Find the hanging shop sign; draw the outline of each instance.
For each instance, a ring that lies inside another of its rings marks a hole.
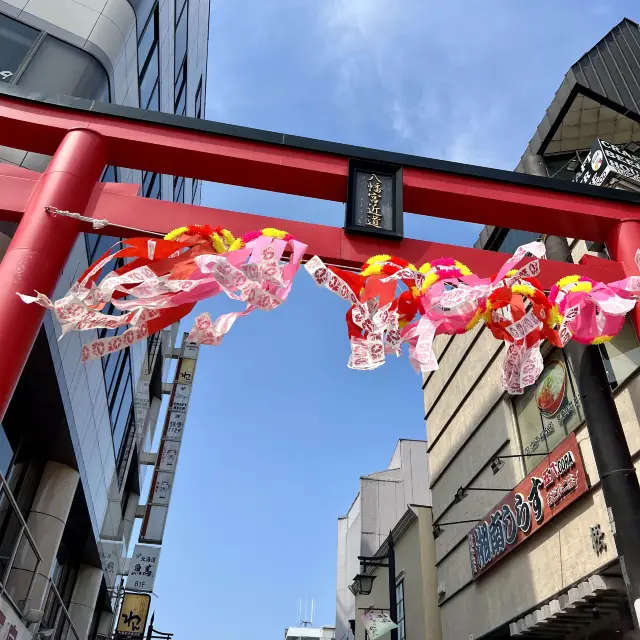
[[[183,337],[181,349],[164,424],[161,441],[139,538],[140,543],[161,544],[170,502],[191,393],[199,349],[198,343],[189,340],[186,332]]]
[[[473,578],[480,576],[529,538],[558,514],[589,490],[576,435],[572,433],[527,476],[482,520],[468,534],[468,544]]]
[[[162,548],[143,544],[136,545],[129,565],[129,569],[126,584],[126,589],[134,591],[152,593],[158,568],[161,549]]]
[[[370,608],[365,611],[361,614],[361,620],[369,639],[374,640],[384,635],[397,628],[397,625],[391,618],[388,611]]]
[[[581,168],[574,181],[595,186],[605,186],[617,179],[628,179],[640,184],[640,159],[618,146],[603,140],[598,139],[594,143],[586,158],[583,162]]]
[[[117,576],[124,574],[124,546],[123,542],[100,541],[100,557],[106,583],[108,589],[112,589],[115,587]]]
[[[402,167],[355,160],[349,160],[348,194],[346,208],[345,231],[384,237],[403,239]]]
[[[116,638],[142,638],[145,630],[150,607],[151,597],[149,594],[134,593],[125,593],[123,599],[118,618],[118,621],[115,633]]]

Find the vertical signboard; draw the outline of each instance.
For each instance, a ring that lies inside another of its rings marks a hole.
[[[125,638],[130,639],[143,637],[150,607],[151,596],[147,594],[125,593],[121,606],[115,633],[115,638]]]
[[[163,431],[139,539],[140,543],[162,544],[163,535],[181,446],[199,349],[198,343],[188,341],[186,332],[183,338],[175,376],[164,424]]]
[[[399,239],[403,238],[402,171],[402,167],[350,159],[349,164],[348,192],[345,216],[345,231],[350,232]]]
[[[147,545],[141,545],[136,545],[129,565],[129,569],[125,589],[133,591],[152,593],[153,589],[158,567],[161,548]]]
[[[123,574],[124,570],[124,546],[123,542],[100,541],[100,556],[106,583],[108,589],[114,589],[115,587],[117,576]]]

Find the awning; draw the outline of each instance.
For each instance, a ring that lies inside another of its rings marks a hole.
[[[595,575],[538,609],[510,624],[510,635],[518,637],[557,638],[593,623],[596,618],[602,620],[608,618],[613,622],[629,612],[623,578]]]

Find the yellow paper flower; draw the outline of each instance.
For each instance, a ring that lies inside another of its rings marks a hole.
[[[438,279],[438,273],[432,272],[426,275],[424,282],[420,291],[424,292],[435,283]]]
[[[560,326],[563,320],[563,315],[559,312],[558,308],[554,306],[550,309],[549,314],[547,318],[547,322],[549,326],[553,327],[554,326]]]
[[[240,249],[244,247],[245,246],[243,241],[241,238],[237,238],[231,245],[229,248],[229,251],[235,251]]]
[[[390,255],[382,254],[380,255],[376,255],[369,258],[366,262],[366,264],[380,263],[389,261],[392,257]]]
[[[222,229],[222,235],[227,245],[230,246],[234,243],[235,239],[235,238],[230,231],[226,229]]]
[[[472,273],[469,268],[465,265],[457,261],[456,260],[455,264],[458,269],[459,269],[463,276],[467,276],[472,275]]]
[[[522,295],[528,296],[532,296],[536,293],[534,287],[528,284],[521,283],[514,285],[511,289],[513,293],[518,293]]]
[[[188,227],[183,227],[177,228],[165,235],[164,239],[169,241],[174,240],[182,235],[188,231]]]
[[[558,281],[556,286],[561,289],[563,289],[566,285],[571,284],[577,282],[580,278],[580,276],[576,275],[568,275],[570,276],[565,276],[565,277]]]
[[[285,231],[280,230],[273,228],[266,228],[262,230],[262,234],[269,237],[279,238],[281,239],[285,237],[286,233]]]
[[[227,251],[227,247],[220,236],[215,232],[210,236],[210,238],[213,246],[215,250],[219,253],[224,253]]]
[[[607,335],[603,335],[594,339],[591,343],[592,345],[596,345],[600,344],[605,343],[613,339],[614,336]]]
[[[381,274],[382,270],[383,263],[378,263],[374,264],[370,264],[366,269],[361,272],[361,275],[366,277],[367,276]]]
[[[579,282],[569,287],[569,289],[572,293],[583,292],[590,292],[593,287],[592,283],[588,281],[582,281],[584,282]]]

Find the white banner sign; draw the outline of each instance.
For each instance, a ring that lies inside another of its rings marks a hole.
[[[99,546],[101,563],[104,571],[104,575],[107,586],[107,588],[112,589],[115,587],[117,576],[124,574],[124,546],[123,542],[100,541]]]
[[[392,621],[388,612],[380,609],[370,609],[365,611],[361,615],[361,620],[370,640],[375,640],[389,632],[397,627],[397,624]]]
[[[183,339],[172,391],[164,425],[161,442],[139,539],[140,543],[162,544],[164,530],[181,446],[199,349],[199,344],[188,341],[188,334],[184,333]]]
[[[153,590],[158,567],[161,548],[143,544],[139,544],[135,546],[132,558],[130,559],[129,570],[126,583],[126,589],[151,593]]]

